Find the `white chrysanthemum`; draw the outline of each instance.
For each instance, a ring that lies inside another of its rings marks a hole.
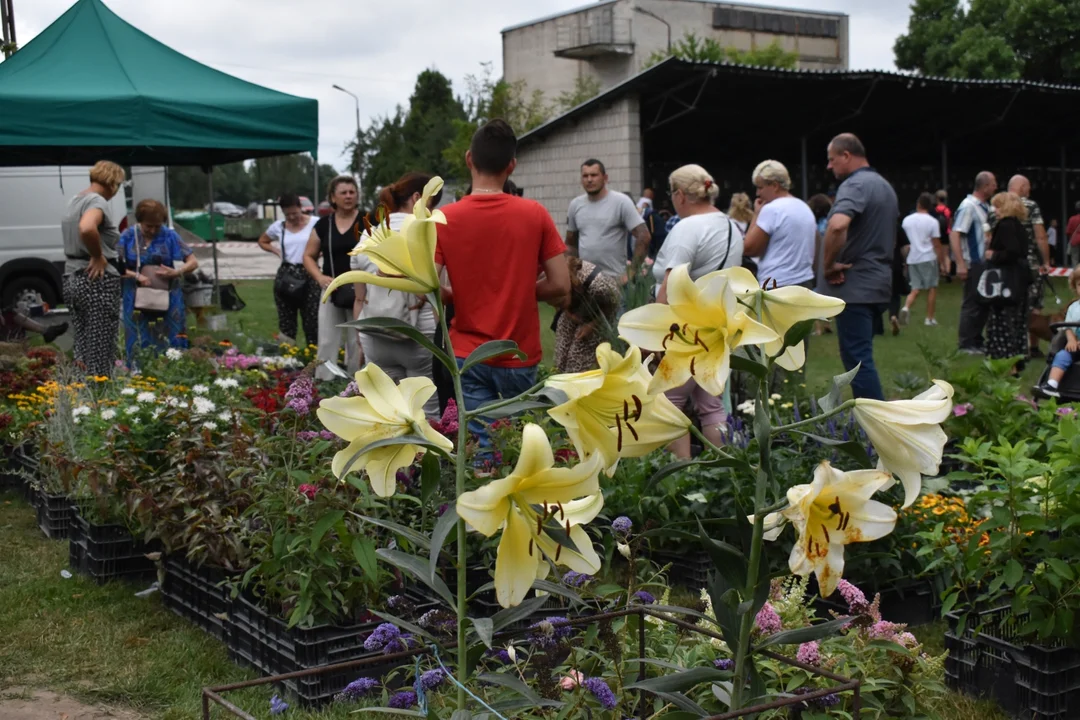
[[[166,405],[171,408],[175,408],[179,406],[180,402],[179,398],[173,397],[167,397],[165,400]]]
[[[216,410],[216,406],[213,401],[197,395],[193,400],[193,404],[195,413],[201,415],[210,414]]]
[[[168,348],[165,353],[166,358],[173,361],[182,359],[183,353],[179,350],[175,348]]]
[[[755,412],[755,402],[753,399],[749,399],[740,404],[735,409],[744,414],[753,416]]]
[[[131,396],[135,395],[137,391],[133,388],[129,387],[124,387],[120,392],[121,395],[126,396]]]
[[[109,408],[101,411],[101,418],[104,420],[111,420],[115,418],[117,413],[114,409]]]
[[[207,421],[202,424],[203,428],[213,431],[217,430],[217,424],[212,421]]]
[[[197,384],[192,387],[192,392],[197,395],[202,395],[206,394],[209,390],[209,386],[202,384]]]
[[[232,422],[232,415],[230,411],[226,410],[220,413],[217,417],[223,422],[228,423]]]
[[[229,389],[238,388],[239,384],[237,380],[233,378],[219,378],[214,381],[214,385],[223,389]]]
[[[155,408],[151,416],[154,420],[158,419],[159,417],[162,413],[162,409],[160,408]]]
[[[139,412],[139,407],[134,405],[125,408],[125,415],[133,415]]]
[[[72,414],[73,418],[77,418],[81,416],[89,415],[91,412],[91,408],[86,405],[82,405],[72,409]]]
[[[153,392],[145,391],[138,394],[135,400],[140,403],[152,403],[156,402],[156,396]]]

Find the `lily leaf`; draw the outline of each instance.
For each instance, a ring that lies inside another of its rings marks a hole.
[[[477,635],[488,649],[492,649],[493,629],[493,623],[491,618],[469,618],[476,631]]]
[[[366,576],[373,579],[377,577],[378,569],[374,543],[369,538],[361,536],[357,536],[353,538],[352,547],[353,554],[360,568]]]
[[[782,349],[773,357],[778,357],[784,354],[788,348],[798,345],[806,339],[812,332],[817,321],[814,319],[809,319],[800,321],[791,326],[785,334]]]
[[[425,506],[438,488],[441,476],[441,468],[439,458],[435,453],[425,453],[421,463],[421,503]]]
[[[861,366],[861,362],[849,371],[835,376],[832,379],[829,392],[824,396],[818,399],[818,405],[823,412],[829,412],[842,404],[842,391],[850,384],[857,374]]]
[[[433,356],[449,369],[456,370],[456,361],[454,361],[426,335],[418,330],[415,326],[398,319],[385,317],[375,317],[346,322],[337,326],[393,337],[403,335],[415,341],[431,352]]]
[[[487,673],[477,676],[478,681],[491,683],[512,690],[531,702],[534,706],[561,707],[565,704],[561,701],[547,700],[543,699],[518,678],[507,673]]]
[[[428,549],[431,544],[429,538],[413,529],[392,521],[361,515],[356,515],[360,520],[387,529],[408,539],[418,547]]]
[[[695,667],[678,672],[644,680],[633,684],[627,685],[625,689],[639,689],[654,693],[659,692],[680,692],[689,690],[702,683],[727,680],[731,678],[731,672],[708,667]]]
[[[775,645],[796,645],[820,639],[836,633],[852,621],[851,617],[843,617],[808,627],[779,632],[763,639],[753,650],[757,651]]]
[[[451,531],[456,528],[458,517],[455,506],[450,505],[439,519],[432,533],[429,562],[429,578],[435,579],[440,554],[444,543]]]
[[[748,563],[744,554],[740,549],[723,541],[711,539],[699,520],[700,541],[712,560],[715,568],[719,573],[723,574],[729,585],[733,587],[742,587],[747,576]]]
[[[445,449],[418,435],[405,435],[376,441],[364,446],[351,457],[342,469],[342,475],[347,474],[360,457],[372,451],[383,447],[408,444],[415,445],[451,458]]]
[[[504,628],[520,620],[527,618],[535,612],[549,600],[546,596],[541,596],[528,599],[516,606],[498,611],[492,618],[494,631],[498,632]]]
[[[376,610],[369,611],[374,615],[414,634],[429,640],[434,643],[438,641],[429,633],[415,624],[388,613]]]
[[[750,373],[759,379],[765,378],[766,368],[761,364],[750,359],[737,354],[730,355],[730,365],[732,369]]]
[[[525,360],[528,356],[518,348],[517,343],[511,340],[493,340],[484,343],[471,352],[462,365],[461,372],[463,373],[473,366],[494,358],[513,354],[518,360]]]
[[[552,403],[539,400],[522,400],[486,412],[482,406],[475,411],[476,416],[486,420],[492,420],[516,415],[533,410],[547,409],[552,407]]]
[[[716,458],[703,460],[694,459],[678,461],[670,463],[657,471],[650,477],[646,484],[647,489],[665,478],[684,469],[696,466],[705,467],[724,467],[742,469],[748,469],[749,465],[743,461],[735,458]]]
[[[828,438],[812,434],[799,431],[792,431],[810,438],[823,445],[828,447],[832,447],[841,452],[847,455],[858,464],[860,468],[867,469],[872,468],[873,464],[863,444],[856,440],[850,440],[846,441]]]
[[[410,574],[436,592],[451,607],[455,606],[454,600],[445,582],[439,577],[429,577],[429,565],[422,558],[399,551],[380,547],[376,552],[378,556],[387,562]]]

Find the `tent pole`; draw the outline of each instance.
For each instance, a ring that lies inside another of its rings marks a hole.
[[[313,204],[313,215],[318,218],[318,208],[320,203],[319,182],[319,166],[315,155],[312,155],[313,165],[313,170],[314,186],[312,198]]]
[[[218,273],[218,252],[213,208],[214,202],[213,182],[212,177],[213,167],[209,166],[207,174],[208,178],[209,208],[209,222],[210,228],[209,232],[210,236],[209,240],[212,245],[212,252],[214,271],[213,298],[213,304],[220,310],[219,278]]]
[[[941,142],[941,169],[942,173],[941,188],[947,192],[949,190],[948,183],[948,162],[947,141],[943,139]]]
[[[1060,166],[1061,204],[1058,237],[1058,248],[1057,252],[1060,256],[1057,261],[1061,264],[1065,264],[1070,252],[1068,240],[1065,236],[1065,229],[1068,223],[1069,214],[1068,205],[1067,174],[1066,164],[1067,160],[1065,143],[1060,146],[1060,156],[1059,160]]]

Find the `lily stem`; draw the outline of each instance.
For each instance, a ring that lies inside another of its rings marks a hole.
[[[466,700],[465,686],[468,666],[468,647],[466,635],[466,607],[468,594],[466,576],[467,564],[466,541],[466,522],[459,518],[456,523],[457,539],[457,606],[456,611],[458,623],[457,632],[457,677],[458,681],[457,696],[457,711],[465,710]],[[460,370],[457,365],[445,317],[445,309],[438,292],[435,292],[435,302],[446,350],[453,366],[447,367],[453,379],[455,398],[459,413],[459,421],[457,450],[455,458],[455,498],[459,497],[465,492],[465,471],[468,416],[465,409]]]
[[[719,447],[712,443],[696,425],[692,423],[689,426],[689,432],[701,441],[704,448],[711,450],[723,458],[730,459],[733,457]]]
[[[544,387],[546,380],[542,380],[534,386],[514,397],[493,402],[480,407],[472,411],[464,411],[464,408],[459,406],[459,417],[463,417],[469,419],[481,416],[492,411],[520,401],[534,394]]]
[[[772,429],[772,434],[791,431],[805,426],[812,425],[855,406],[856,400],[848,400],[831,410],[804,420],[784,425],[778,426]]]

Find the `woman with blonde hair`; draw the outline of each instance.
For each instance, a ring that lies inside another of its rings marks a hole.
[[[814,213],[806,203],[791,194],[791,180],[787,167],[775,160],[765,160],[756,166],[751,176],[757,195],[753,220],[746,235],[745,253],[760,257],[757,276],[761,282],[780,287],[796,285],[812,288],[814,280],[814,257],[817,229]]]
[[[114,218],[110,217],[108,203],[120,189],[126,177],[123,169],[117,164],[107,161],[98,161],[89,172],[90,186],[71,198],[66,207],[61,225],[65,256],[63,287],[65,301],[71,313],[74,336],[74,359],[88,375],[109,376],[113,373],[116,358],[120,319],[121,280],[117,262],[117,245],[120,233]]]
[[[731,198],[727,214],[745,235],[753,218],[754,212],[749,197],[746,193],[734,193]]]
[[[186,347],[185,328],[185,307],[181,277],[198,268],[198,261],[192,251],[174,230],[166,226],[167,210],[158,200],[145,199],[138,203],[135,212],[136,223],[121,235],[118,245],[120,259],[125,267],[122,284],[122,311],[125,339],[125,352],[128,366],[132,367],[136,351],[142,349],[163,350],[167,347]],[[136,307],[138,287],[149,287],[168,291],[168,305],[166,310],[156,311]]]
[[[714,206],[719,190],[711,175],[699,165],[686,165],[675,170],[669,177],[669,192],[672,203],[680,219],[667,237],[653,265],[654,277],[657,283],[656,299],[658,303],[667,303],[667,282],[672,269],[687,264],[690,277],[694,280],[713,271],[742,265],[743,235],[733,220]],[[691,398],[704,434],[715,444],[722,444],[721,426],[726,422],[727,412],[724,400],[705,391],[691,378],[687,383],[665,393],[677,408],[685,409]],[[671,450],[680,457],[690,457],[689,435],[672,443]],[[657,352],[661,348],[648,348]]]
[[[997,359],[1019,356],[1026,358],[1028,351],[1028,284],[1032,281],[1027,259],[1027,233],[1023,223],[1027,216],[1027,211],[1021,198],[1016,193],[1002,192],[994,196],[991,202],[998,220],[993,230],[990,242],[986,250],[987,269],[984,273],[998,270],[1003,285],[1009,292],[1009,297],[992,306],[986,327],[988,356]],[[1023,370],[1023,358],[1015,368],[1016,372]],[[980,278],[980,291],[983,283]]]

